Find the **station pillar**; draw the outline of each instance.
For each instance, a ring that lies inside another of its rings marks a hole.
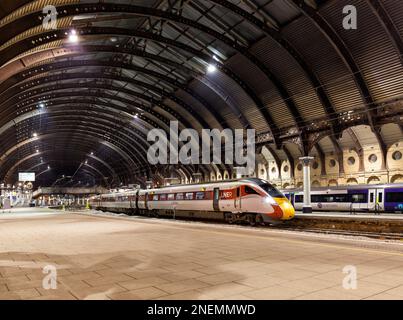
[[[302,213],[312,213],[311,198],[311,188],[310,169],[311,163],[314,158],[315,157],[311,157],[307,156],[308,157],[303,157],[299,158],[303,165],[303,186],[304,190],[303,207]]]

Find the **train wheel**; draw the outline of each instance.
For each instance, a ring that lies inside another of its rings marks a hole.
[[[256,225],[256,215],[248,214],[246,217],[246,219],[249,224],[249,225],[254,226]]]
[[[262,216],[259,214],[257,214],[256,217],[256,224],[262,226],[264,225],[264,222]]]
[[[231,213],[225,213],[225,221],[230,224],[233,224],[234,220],[233,214]]]

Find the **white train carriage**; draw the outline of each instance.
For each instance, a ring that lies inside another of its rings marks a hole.
[[[286,197],[269,183],[261,179],[247,179],[232,181],[200,184],[173,186],[156,189],[145,190],[141,189],[127,193],[123,193],[112,195],[103,195],[93,199],[89,202],[97,209],[128,213],[161,216],[189,217],[230,221],[245,220],[252,224],[293,219],[294,215],[294,209]]]
[[[384,185],[367,185],[357,186],[313,188],[311,191],[311,203],[313,211],[370,211],[403,212],[403,184],[386,184]],[[289,189],[284,191],[284,193],[294,206],[296,210],[302,210],[303,204],[303,189]]]
[[[134,206],[134,202],[136,197],[137,192],[129,191],[131,192],[125,192],[105,194],[97,196],[90,198],[89,203],[92,208],[96,208],[98,210],[105,211],[109,211],[130,214],[133,210]]]

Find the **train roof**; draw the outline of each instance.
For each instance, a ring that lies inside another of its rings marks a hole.
[[[241,178],[239,179],[223,180],[219,180],[215,181],[198,183],[186,184],[179,184],[167,186],[163,186],[163,187],[148,189],[151,190],[160,190],[168,188],[181,187],[198,186],[202,186],[214,184],[223,184],[239,182],[246,182],[256,184],[260,184],[264,182],[266,183],[270,183],[270,182],[264,179],[256,178]]]
[[[140,191],[145,192],[143,191],[149,192],[155,192],[168,190],[166,191],[171,192],[171,190],[183,188],[196,187],[200,187],[207,188],[212,186],[213,185],[227,185],[235,183],[249,183],[257,185],[261,185],[263,183],[271,183],[263,179],[255,178],[242,178],[240,179],[226,180],[222,180],[209,182],[199,183],[186,184],[182,184],[160,187],[161,188],[143,189]]]

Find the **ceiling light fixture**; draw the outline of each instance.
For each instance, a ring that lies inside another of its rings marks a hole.
[[[210,73],[215,73],[217,69],[217,67],[215,65],[211,64],[209,64],[207,68],[207,72]]]
[[[78,36],[76,30],[71,30],[69,36],[69,41],[73,43],[77,43],[79,39],[78,40]]]

